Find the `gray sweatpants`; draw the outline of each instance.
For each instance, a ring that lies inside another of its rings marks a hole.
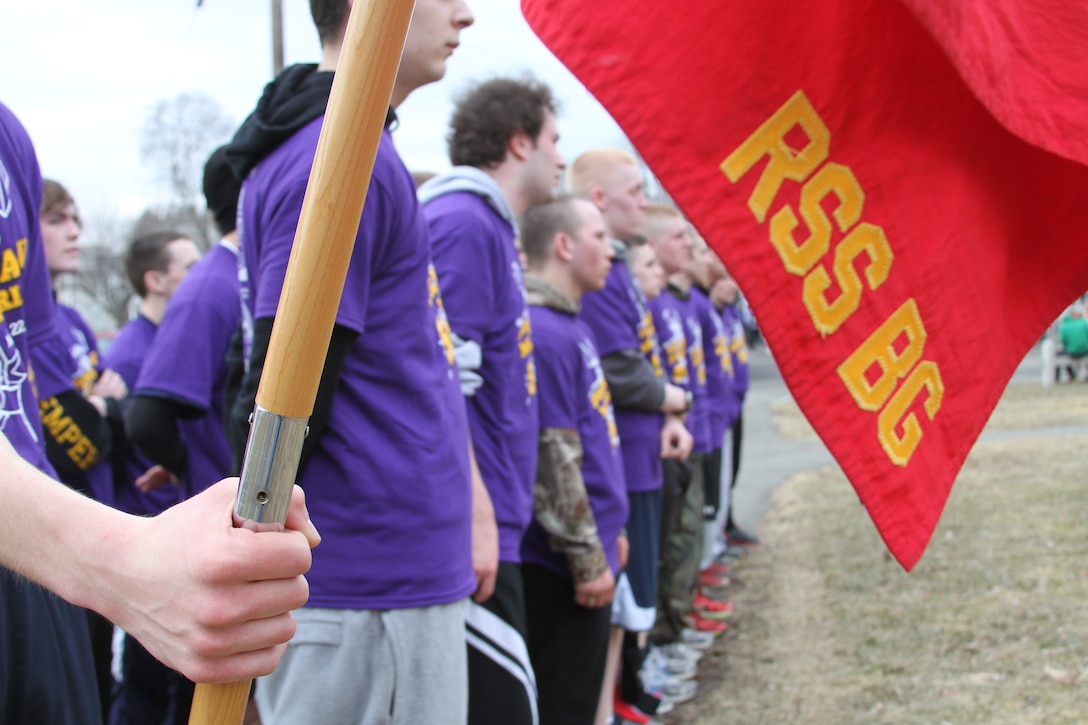
[[[467,669],[463,599],[449,604],[419,608],[381,611],[304,608],[295,612],[298,627],[275,673],[257,680],[256,697],[263,725],[315,723],[326,725],[417,725],[421,723],[464,723],[467,717]]]

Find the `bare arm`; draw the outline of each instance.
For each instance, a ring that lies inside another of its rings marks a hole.
[[[320,540],[306,512],[301,489],[295,488],[286,533],[260,533],[233,528],[231,514],[237,482],[231,478],[154,518],[135,517],[103,506],[54,481],[21,459],[5,438],[0,438],[0,527],[6,534],[0,548],[0,564],[37,582],[75,604],[96,610],[139,639],[155,656],[193,680],[215,682],[238,680],[272,672],[295,628],[291,610],[304,604],[309,592],[303,575],[311,561],[309,548]]]
[[[472,528],[472,554],[474,571],[477,581],[477,589],[473,596],[473,600],[479,603],[486,601],[494,592],[498,568],[499,556],[498,530],[493,506],[490,497],[478,468],[473,445],[470,439],[469,448],[472,482],[473,523]]]

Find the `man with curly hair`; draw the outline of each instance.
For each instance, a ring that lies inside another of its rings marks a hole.
[[[433,257],[456,348],[474,453],[494,507],[499,533],[500,562],[494,595],[482,602],[470,602],[466,613],[469,671],[469,723],[537,723],[537,686],[525,643],[526,620],[519,547],[532,515],[533,487],[537,456],[537,385],[530,320],[522,269],[515,244],[517,220],[528,208],[552,200],[564,162],[557,148],[556,105],[549,87],[536,81],[498,78],[470,87],[456,102],[448,138],[452,171],[428,180],[419,191],[430,233]]]

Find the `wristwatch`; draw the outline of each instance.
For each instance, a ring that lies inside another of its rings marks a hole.
[[[682,412],[689,412],[691,409],[693,404],[694,398],[693,392],[690,390],[685,390],[685,406]]]

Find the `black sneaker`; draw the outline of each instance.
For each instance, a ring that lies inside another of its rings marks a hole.
[[[760,540],[755,536],[738,527],[733,527],[726,530],[726,540],[730,544],[745,546],[751,546],[760,544]]]

